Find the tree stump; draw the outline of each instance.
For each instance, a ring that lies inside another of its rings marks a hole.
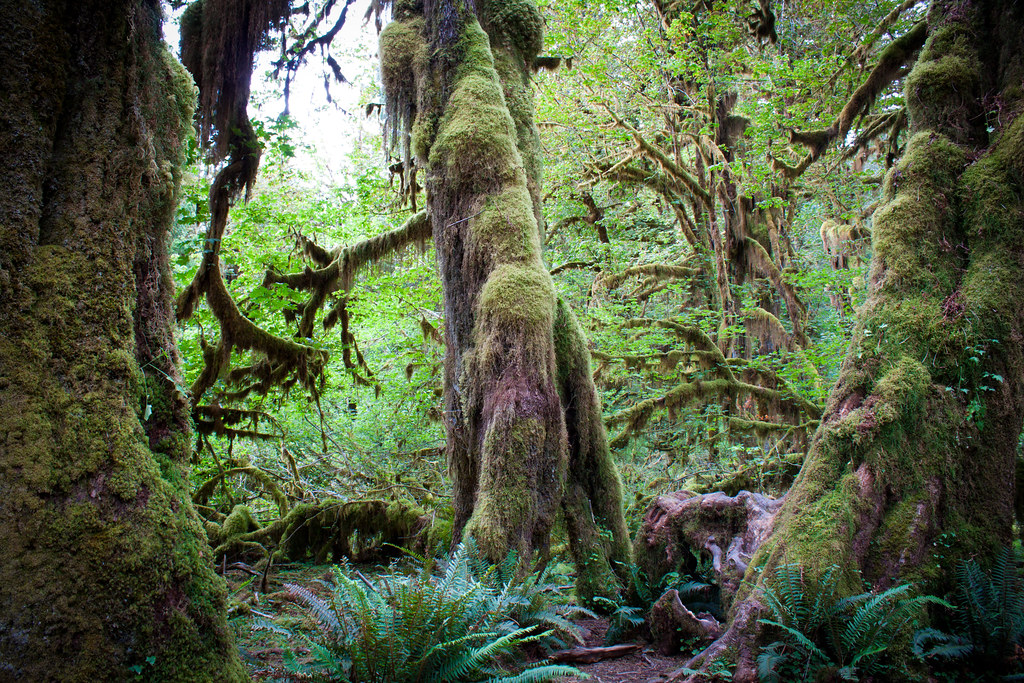
[[[717,582],[721,590],[723,608],[727,609],[739,586],[751,557],[770,533],[777,513],[783,500],[745,491],[732,497],[720,492],[701,495],[681,491],[658,497],[648,510],[634,545],[636,561],[653,583],[670,571],[690,573],[696,568],[697,559],[702,553],[710,557]]]

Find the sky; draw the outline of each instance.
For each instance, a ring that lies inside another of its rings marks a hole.
[[[362,138],[381,135],[377,114],[368,119],[365,115],[365,103],[379,100],[379,72],[376,29],[372,21],[364,24],[363,17],[367,5],[366,1],[353,4],[349,9],[345,24],[333,41],[331,52],[340,65],[344,76],[352,83],[338,83],[331,78],[330,94],[332,102],[328,102],[324,86],[324,74],[330,70],[317,52],[299,70],[292,83],[288,111],[300,128],[294,134],[296,139],[315,148],[315,156],[299,154],[294,163],[326,184],[340,184],[349,166],[348,156]],[[251,119],[275,120],[284,110],[283,81],[275,82],[267,76],[277,55],[271,52],[259,54],[253,73],[252,98],[249,110]],[[164,26],[164,36],[175,55],[179,54],[179,19],[184,10],[168,10]],[[336,9],[329,20],[332,24],[338,13]]]

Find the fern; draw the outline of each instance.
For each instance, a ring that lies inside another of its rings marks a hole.
[[[590,678],[589,674],[584,673],[574,667],[563,665],[535,665],[517,674],[509,676],[503,676],[493,679],[491,683],[534,683],[552,680],[556,678],[573,676],[573,677],[586,679]]]
[[[967,656],[974,648],[973,644],[965,637],[948,634],[933,628],[919,629],[915,634],[913,642],[913,651],[916,656],[922,659],[932,658],[950,660],[958,659]]]
[[[564,675],[580,675],[573,667],[534,666],[510,677],[498,664],[513,659],[524,645],[553,641],[556,632],[542,626],[550,623],[562,634],[579,632],[564,616],[578,610],[553,605],[548,598],[551,590],[541,575],[518,580],[518,561],[507,560],[496,566],[483,565],[469,546],[460,545],[436,574],[426,561],[416,576],[382,576],[371,583],[360,575],[355,580],[346,569],[335,567],[331,597],[326,601],[301,586],[287,585],[288,591],[317,627],[317,636],[308,639],[313,664],[300,666],[292,655],[287,659],[293,669],[342,681],[363,682],[376,681],[449,683],[484,680],[541,681]]]
[[[892,641],[906,631],[909,624],[929,604],[948,604],[933,596],[913,596],[911,584],[903,584],[878,593],[868,592],[842,598],[839,586],[840,569],[835,566],[828,568],[817,582],[808,583],[800,565],[785,565],[777,569],[771,582],[766,582],[763,598],[771,617],[759,622],[778,630],[781,639],[764,648],[758,658],[759,675],[762,681],[805,680],[829,676],[855,681],[866,675],[884,675],[890,671],[885,655]]]
[[[493,566],[476,557],[475,546],[467,541],[468,563],[473,575],[495,594],[493,609],[508,618],[497,626],[500,634],[522,629],[527,634],[543,634],[536,642],[546,652],[567,647],[570,643],[583,644],[582,630],[570,619],[583,617],[596,618],[596,614],[586,608],[566,602],[559,585],[548,580],[549,569],[545,568],[540,572],[520,577],[520,565],[517,554],[510,552],[502,562]]]
[[[645,622],[645,616],[646,609],[627,605],[619,606],[611,613],[608,630],[605,635],[605,645],[613,645],[620,642],[630,633],[641,627]]]
[[[974,645],[979,652],[991,657],[1008,657],[1024,635],[1024,589],[1014,553],[1010,548],[1005,548],[996,558],[988,574],[973,560],[960,563],[957,570],[957,587],[955,598],[958,608],[956,618],[964,634]]]
[[[694,613],[705,612],[724,622],[725,616],[720,603],[718,586],[703,577],[714,572],[699,553],[694,558],[696,566],[689,575],[676,571],[665,573],[657,581],[653,581],[642,568],[635,564],[622,565],[630,578],[630,583],[625,602],[619,602],[600,597],[593,598],[599,607],[609,614],[609,627],[605,635],[604,645],[609,646],[621,642],[635,633],[646,621],[646,615],[654,604],[669,590],[676,590],[683,605]]]
[[[764,683],[782,683],[781,670],[788,658],[785,642],[777,641],[764,647],[757,658],[757,667],[759,679]]]
[[[1019,647],[1024,644],[1024,584],[1018,564],[1018,557],[1011,548],[1004,548],[996,557],[989,571],[985,572],[975,560],[962,561],[956,568],[956,587],[951,596],[952,605],[945,605],[953,610],[951,622],[954,632],[948,633],[932,628],[922,629],[914,635],[914,653],[922,660],[940,668],[975,670],[981,667],[991,675],[1008,674],[1001,680],[1016,680],[1011,671],[1020,672],[1021,665],[1016,656]]]

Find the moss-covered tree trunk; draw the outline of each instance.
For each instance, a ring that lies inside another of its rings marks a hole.
[[[942,591],[958,558],[988,555],[1011,538],[1015,454],[1024,408],[1024,166],[1024,6],[1011,0],[967,3],[937,0],[928,13],[929,38],[904,87],[912,133],[902,160],[886,175],[883,202],[875,214],[869,297],[805,465],[784,504],[773,533],[749,565],[748,582],[770,580],[772,569],[784,563],[802,563],[812,580],[831,564],[840,566],[848,591],[860,590],[856,570],[877,588],[912,580],[924,591]],[[753,680],[759,596],[754,591],[733,610],[734,626],[710,654],[734,644],[741,660],[737,680]]]
[[[211,569],[203,530],[191,506],[187,470],[191,436],[187,405],[180,391],[171,304],[173,286],[167,263],[167,238],[178,186],[183,140],[190,128],[196,98],[191,79],[162,46],[157,0],[102,0],[19,2],[0,1],[0,88],[5,103],[0,112],[0,327],[0,678],[4,680],[51,681],[196,680],[245,680],[224,616],[225,587]]]
[[[542,44],[542,20],[532,0],[429,0],[396,2],[392,22],[381,35],[382,69],[390,110],[405,120],[416,162],[427,170],[425,186],[444,292],[446,352],[445,390],[449,464],[455,486],[456,528],[473,537],[489,557],[499,561],[511,548],[527,559],[535,549],[545,552],[557,513],[563,510],[580,574],[578,589],[584,598],[618,593],[613,561],[629,559],[628,539],[622,514],[620,484],[609,455],[585,342],[569,309],[559,302],[540,251],[541,158],[529,79],[533,62]]]

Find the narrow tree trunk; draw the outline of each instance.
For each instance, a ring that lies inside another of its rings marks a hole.
[[[129,681],[139,673],[145,681],[244,680],[224,615],[225,587],[209,566],[209,550],[189,496],[190,423],[177,369],[166,240],[178,189],[183,140],[190,130],[196,95],[190,78],[162,46],[157,0],[0,2],[0,92],[4,92],[0,158],[0,326],[0,626],[0,680]]]
[[[428,170],[425,182],[444,294],[446,353],[445,391],[449,465],[454,480],[456,528],[473,538],[491,559],[500,560],[513,548],[525,562],[536,549],[545,554],[557,512],[563,507],[580,571],[580,596],[616,595],[619,587],[611,561],[629,559],[619,480],[609,457],[583,335],[568,310],[560,305],[541,255],[540,229],[541,154],[533,113],[530,70],[542,41],[542,18],[531,0],[499,1],[436,0],[424,3],[396,3],[393,22],[381,36],[382,68],[390,110],[408,118],[417,162]]]
[[[942,592],[959,557],[987,556],[1011,538],[1015,451],[1024,411],[1024,171],[1024,119],[1017,116],[1024,101],[1024,7],[1015,2],[962,2],[936,1],[929,14],[930,37],[905,85],[912,135],[903,158],[886,177],[883,203],[875,214],[869,298],[805,464],[780,513],[773,533],[750,563],[748,582],[770,581],[773,569],[783,563],[801,563],[812,581],[831,565],[839,565],[848,591],[860,590],[860,575],[878,588],[911,580],[923,591]],[[736,680],[755,680],[758,599],[755,591],[733,609],[733,628],[707,654],[720,655],[728,645],[741,658]]]

